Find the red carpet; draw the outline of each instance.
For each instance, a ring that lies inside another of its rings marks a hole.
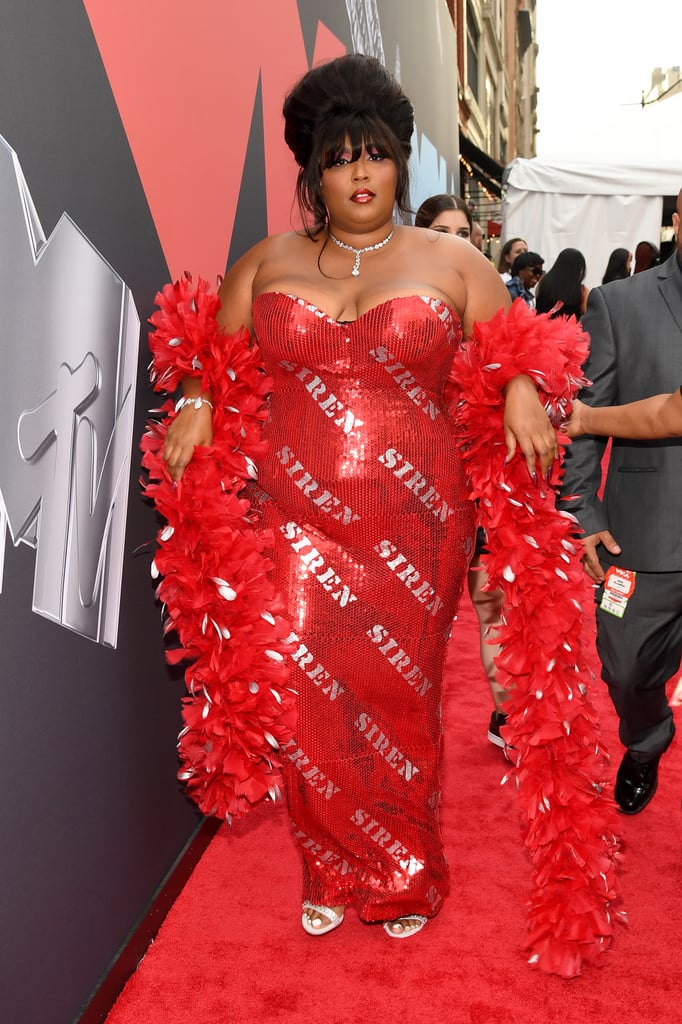
[[[514,791],[499,784],[506,767],[502,752],[485,739],[492,704],[478,659],[475,617],[467,600],[453,631],[445,703],[446,765],[443,829],[454,889],[442,912],[417,937],[401,942],[389,939],[380,927],[363,925],[351,910],[341,928],[321,938],[307,937],[300,927],[299,866],[284,807],[265,806],[216,836],[166,920],[150,950],[108,1017],[107,1024],[228,1024],[246,1022],[293,1024],[419,1024],[436,1021],[451,1024],[652,1024],[679,1020],[682,980],[679,953],[682,930],[682,743],[679,738],[662,762],[658,792],[650,806],[633,818],[621,816],[624,838],[623,893],[630,926],[618,928],[614,946],[601,969],[587,969],[581,978],[569,981],[542,974],[527,965],[524,952],[526,899],[530,891],[530,869],[519,834]],[[595,682],[595,697],[616,771],[621,756],[612,709],[602,683]]]

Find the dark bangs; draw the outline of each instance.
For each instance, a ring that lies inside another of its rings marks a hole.
[[[377,150],[384,157],[393,158],[390,141],[387,137],[387,130],[385,126],[368,123],[374,120],[362,115],[338,115],[330,120],[328,131],[321,140],[322,157],[320,162],[323,170],[330,167],[337,158],[342,155],[349,140],[353,160],[358,159],[364,148]]]
[[[397,169],[396,202],[402,213],[409,213],[408,195],[409,191],[408,160],[411,147],[403,145],[383,121],[366,113],[339,112],[329,118],[325,124],[319,125],[307,165],[299,170],[297,185],[298,202],[307,233],[314,236],[327,222],[327,210],[321,194],[320,181],[322,171],[329,168],[350,146],[352,161],[357,160],[365,148],[393,161]]]

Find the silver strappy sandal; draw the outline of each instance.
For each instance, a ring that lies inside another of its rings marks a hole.
[[[384,922],[383,927],[386,932],[391,938],[400,939],[404,939],[412,936],[422,929],[429,919],[423,915],[412,914],[395,920],[390,922]],[[401,931],[396,931],[392,930],[399,924],[401,927]]]
[[[317,905],[305,900],[302,906],[303,911],[302,918],[302,927],[309,934],[315,936],[319,936],[333,930],[341,925],[344,919],[344,913],[339,914],[331,908],[323,905]],[[329,923],[325,924],[320,918],[311,919],[307,912],[310,910],[314,911],[328,919]]]

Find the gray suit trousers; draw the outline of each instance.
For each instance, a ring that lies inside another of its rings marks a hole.
[[[671,742],[675,731],[672,713],[666,697],[666,683],[678,669],[682,652],[682,572],[654,573],[637,572],[635,590],[621,619],[599,608],[604,587],[597,588],[597,648],[602,665],[602,679],[607,683],[613,703],[620,719],[619,735],[623,744],[629,748],[635,760],[647,761],[665,751]]]

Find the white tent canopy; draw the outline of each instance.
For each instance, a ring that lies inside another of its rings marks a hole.
[[[643,239],[660,245],[663,196],[676,196],[682,187],[682,162],[668,169],[644,164],[626,166],[591,163],[562,164],[530,159],[516,159],[509,165],[506,176],[507,186],[503,206],[504,239],[520,236],[527,241],[529,248],[543,256],[547,270],[563,248],[576,247],[585,255],[587,266],[586,284],[590,287],[600,283],[610,254],[615,248],[624,247],[633,253],[637,243]]]

